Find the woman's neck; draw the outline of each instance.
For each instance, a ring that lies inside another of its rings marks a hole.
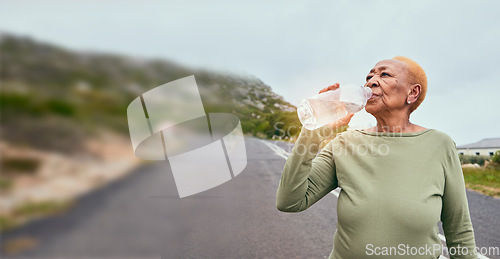
[[[398,115],[394,114],[387,116],[375,116],[377,121],[377,125],[367,130],[373,132],[392,132],[396,133],[407,132],[415,132],[420,131],[426,128],[411,123],[409,119],[409,113],[402,113]]]

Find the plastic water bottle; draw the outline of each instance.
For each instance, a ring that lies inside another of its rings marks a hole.
[[[345,85],[333,90],[328,91],[305,99],[300,103],[297,109],[299,120],[306,129],[313,130],[340,119],[347,115],[349,113],[354,113],[363,109],[367,101],[372,95],[372,91],[370,88],[357,85]]]

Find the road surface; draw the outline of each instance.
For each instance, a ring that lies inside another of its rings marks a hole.
[[[150,163],[139,168],[127,177],[81,198],[71,210],[63,214],[34,222],[20,229],[4,234],[0,242],[2,246],[24,238],[36,240],[37,246],[12,255],[1,254],[1,258],[326,258],[331,251],[333,235],[336,228],[336,196],[330,194],[306,211],[293,214],[279,212],[275,206],[275,194],[285,160],[279,150],[270,148],[276,144],[281,146],[281,150],[290,148],[287,144],[246,138],[248,162],[246,169],[234,179],[208,191],[179,200],[172,174],[167,163]],[[478,247],[500,246],[500,200],[468,191],[471,212]]]

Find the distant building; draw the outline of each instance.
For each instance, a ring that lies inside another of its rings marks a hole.
[[[459,154],[466,155],[474,155],[489,156],[493,156],[496,151],[500,150],[500,138],[486,138],[475,143],[459,146],[457,147],[458,151]]]

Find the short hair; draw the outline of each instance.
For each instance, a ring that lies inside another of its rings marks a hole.
[[[412,112],[422,103],[425,98],[427,90],[427,78],[425,72],[421,66],[416,62],[406,57],[402,56],[397,56],[392,58],[392,59],[400,61],[408,65],[408,71],[409,79],[411,84],[420,84],[421,86],[421,91],[419,97],[418,97],[416,102],[410,107],[410,111]]]

